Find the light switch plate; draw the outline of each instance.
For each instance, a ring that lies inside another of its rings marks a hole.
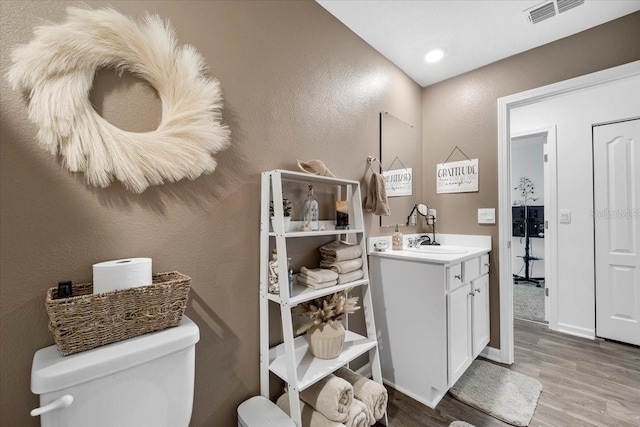
[[[495,224],[495,208],[482,208],[478,209],[478,223],[481,224]]]
[[[568,224],[571,223],[571,210],[564,209],[560,209],[559,212],[560,223],[564,224]]]

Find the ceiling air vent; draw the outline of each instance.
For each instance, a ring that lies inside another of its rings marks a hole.
[[[555,10],[554,3],[552,2],[543,5],[543,6],[533,9],[529,11],[529,20],[534,24],[535,24],[552,17],[555,16]]]
[[[562,13],[575,7],[584,4],[584,0],[557,0],[558,12]]]

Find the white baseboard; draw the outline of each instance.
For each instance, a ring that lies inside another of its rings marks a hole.
[[[562,323],[558,323],[558,331],[564,333],[580,337],[595,340],[595,330],[587,328],[579,327]]]

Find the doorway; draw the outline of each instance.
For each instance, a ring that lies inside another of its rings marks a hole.
[[[555,125],[543,129],[522,133],[512,134],[510,142],[511,166],[510,176],[512,225],[511,269],[513,277],[513,314],[514,318],[548,324],[550,309],[550,294],[548,290],[553,283],[550,268],[554,260],[549,258],[547,251],[548,243],[551,239],[549,224],[546,219],[554,208],[556,173],[555,168],[549,168],[549,164],[555,165]]]
[[[508,364],[514,363],[513,306],[513,277],[511,269],[511,247],[512,241],[510,159],[512,129],[536,128],[540,124],[511,128],[515,113],[521,115],[535,113],[528,116],[536,119],[537,123],[557,123],[558,112],[563,111],[570,113],[562,124],[562,132],[583,132],[577,137],[562,135],[563,146],[562,154],[558,148],[558,159],[579,166],[566,169],[563,192],[558,191],[556,201],[564,203],[545,217],[545,221],[554,222],[562,227],[564,251],[560,252],[560,238],[555,254],[545,251],[546,260],[563,259],[551,269],[556,271],[550,275],[558,277],[556,290],[550,288],[549,275],[545,272],[546,285],[552,294],[549,327],[566,333],[595,339],[595,302],[593,260],[593,218],[588,216],[585,199],[593,201],[592,185],[584,185],[591,180],[591,166],[581,167],[591,163],[590,124],[606,121],[608,116],[618,117],[631,116],[626,111],[635,107],[637,82],[640,77],[640,60],[627,64],[498,99],[498,159],[499,221],[500,303],[500,349],[488,349],[483,354],[492,360]],[[576,152],[573,148],[576,143],[587,141],[588,152],[582,144]],[[613,97],[615,102],[602,101]],[[581,125],[585,122],[591,122],[586,128]],[[552,103],[553,108],[548,108],[548,102]],[[576,197],[580,199],[579,203],[574,203]],[[558,123],[556,134],[561,129]],[[570,100],[571,105],[564,105]],[[588,136],[584,135],[588,128]]]

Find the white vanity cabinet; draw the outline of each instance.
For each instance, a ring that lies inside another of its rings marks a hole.
[[[489,342],[489,309],[488,250],[474,249],[464,256],[419,257],[414,254],[402,255],[405,251],[370,253],[369,267],[383,378],[390,386],[430,407],[434,408]]]

